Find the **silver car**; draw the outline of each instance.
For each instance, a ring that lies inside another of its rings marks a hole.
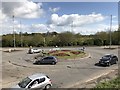
[[[47,56],[42,58],[41,58],[35,61],[33,64],[50,64],[55,65],[58,61],[56,57],[52,56]]]
[[[12,89],[32,89],[36,88],[43,89],[49,89],[52,85],[52,83],[50,79],[47,75],[39,73],[32,75],[25,78],[21,81],[15,86],[12,87]]]

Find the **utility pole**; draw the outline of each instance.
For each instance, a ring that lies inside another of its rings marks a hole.
[[[112,41],[111,38],[112,40],[111,36],[112,24],[112,15],[110,15],[110,44],[109,48],[111,48]]]
[[[15,50],[16,45],[15,40],[15,35],[14,24],[14,14],[13,17],[13,45]]]

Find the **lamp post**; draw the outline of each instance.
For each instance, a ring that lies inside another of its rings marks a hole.
[[[15,40],[15,35],[14,24],[14,14],[13,17],[13,45],[15,50],[16,45]]]
[[[71,28],[71,34],[73,31],[73,27],[74,23],[72,19]]]
[[[109,48],[111,48],[112,40],[111,41],[111,36],[112,24],[112,15],[110,15],[110,44]]]
[[[23,43],[22,34],[22,29],[21,20],[20,22],[20,35],[21,47],[23,47]]]
[[[45,37],[43,38],[44,42],[44,48],[46,44],[46,41]]]

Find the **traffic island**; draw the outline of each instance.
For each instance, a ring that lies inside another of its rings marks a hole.
[[[21,51],[23,50],[19,50],[14,48],[15,49],[9,49],[2,52],[12,53],[10,52],[16,52]]]
[[[115,46],[104,46],[103,49],[114,50],[112,49],[117,49],[119,47]]]
[[[41,54],[35,56],[35,59],[40,57],[49,56],[54,56],[58,58],[58,59],[67,60],[75,60],[79,58],[83,58],[88,56],[88,54],[82,51],[78,50],[51,50],[53,51],[49,51],[45,53],[41,56]]]

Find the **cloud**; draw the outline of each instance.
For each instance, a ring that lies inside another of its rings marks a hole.
[[[73,32],[78,33],[82,33],[80,34],[87,35],[94,34],[98,32],[105,31],[105,32],[109,32],[110,28],[110,26],[106,24],[96,24],[86,27],[73,27],[73,30],[72,28]],[[117,31],[118,29],[118,25],[113,25],[112,27],[112,31]]]
[[[33,32],[41,32],[39,33],[46,31],[47,29],[47,25],[43,24],[32,24],[30,28]]]
[[[58,14],[52,14],[50,20],[49,19],[48,23],[53,24],[59,26],[63,26],[70,25],[71,27],[71,25],[75,27],[79,26],[88,25],[86,24],[91,24],[102,21],[106,18],[101,14],[99,14],[91,13],[93,14],[85,15],[74,14],[66,15],[58,16]]]
[[[2,13],[2,10],[0,10],[0,21],[5,20],[6,16],[6,15]]]
[[[7,16],[12,17],[10,16],[15,15],[15,17],[26,18],[37,18],[41,17],[44,13],[44,10],[42,8],[42,3],[37,3],[39,4],[34,3],[31,1],[23,0],[23,2],[3,2],[2,5],[2,12]]]
[[[46,24],[39,24],[41,23],[35,24],[27,24],[26,21],[24,25],[23,23],[21,27],[20,26],[20,22],[15,19],[14,25],[14,29],[18,34],[21,30],[22,32],[35,33],[41,33],[49,31],[52,32],[52,31],[61,32],[68,31],[72,31],[76,33],[87,34],[93,34],[99,31],[108,31],[109,27],[109,25],[105,24],[103,24],[104,20],[106,20],[106,17],[99,13],[90,13],[92,14],[85,15],[75,14],[71,14],[69,15],[65,14],[61,16],[60,16],[57,14],[52,14],[50,18]],[[34,3],[31,1],[24,0],[24,2],[3,2],[2,7],[0,10],[0,21],[3,21],[1,22],[0,23],[0,28],[2,28],[2,33],[0,34],[4,34],[13,33],[13,23],[12,18],[9,18],[14,14],[16,18],[17,16],[19,21],[19,18],[27,18],[29,19],[34,18],[38,18],[43,16],[45,11],[42,8],[43,4],[41,3]],[[55,12],[56,12],[61,9],[58,7],[56,8],[49,8],[50,11],[54,13]],[[119,26],[114,23],[112,27],[112,30],[117,30],[118,27]],[[115,16],[112,18],[116,18]]]
[[[36,24],[28,25],[22,24],[20,28],[20,23],[18,22],[16,22],[14,26],[15,30],[14,28],[15,32],[19,33],[21,30],[24,34],[24,32],[31,33],[44,33],[48,31],[52,32],[55,31],[61,33],[59,32],[70,31],[76,33],[80,33],[84,35],[94,34],[98,32],[105,31],[109,31],[109,25],[105,24],[96,24],[87,26],[77,27],[63,26],[57,26],[53,24],[48,24],[50,25],[44,24]],[[2,28],[3,32],[3,34],[13,33],[13,25],[9,23],[5,23],[7,24],[3,24]],[[113,25],[112,27],[112,31],[114,31],[118,29],[118,25]]]
[[[2,31],[1,33],[0,31],[1,36],[3,34],[13,33],[13,23],[12,16],[14,15],[16,19],[15,18],[14,23],[14,29],[17,33],[20,32],[20,23],[17,19],[21,18],[29,18],[27,19],[35,18],[39,18],[43,16],[45,11],[42,9],[42,3],[36,3],[38,4],[31,2],[33,1],[24,0],[20,1],[22,0],[19,0],[15,2],[2,2],[2,7],[0,7],[0,27]],[[30,26],[28,25],[22,25],[22,28],[23,32],[31,32]]]
[[[50,6],[49,11],[52,11],[50,12],[54,13],[60,10],[60,7],[52,8]]]
[[[107,19],[108,19],[107,17],[102,15],[102,14],[99,13],[97,14],[93,12],[93,13],[86,15],[73,14],[67,15],[66,14],[61,16],[60,16],[57,14],[52,14],[50,20],[49,19],[48,24],[50,24],[54,26],[55,27],[54,29],[59,32],[69,31],[77,33],[80,33],[85,35],[88,34],[88,35],[90,34],[94,34],[101,31],[108,31],[109,29],[109,22],[108,24],[102,23]],[[114,31],[118,29],[118,25],[114,24],[113,23],[112,30],[113,31]]]
[[[48,31],[50,32],[57,31],[58,26],[57,28],[55,25],[51,24],[50,25],[44,24],[32,24],[30,28],[33,32],[37,32],[44,33]]]
[[[13,24],[13,21],[10,19],[5,20],[7,21],[2,21],[2,23],[0,27],[2,31],[0,34],[0,35],[5,34],[12,34],[13,33],[13,29],[14,27],[14,31],[17,33],[22,32],[20,31],[25,32],[29,32],[30,31],[29,26],[30,25],[20,24],[21,23],[16,20],[15,20]]]

